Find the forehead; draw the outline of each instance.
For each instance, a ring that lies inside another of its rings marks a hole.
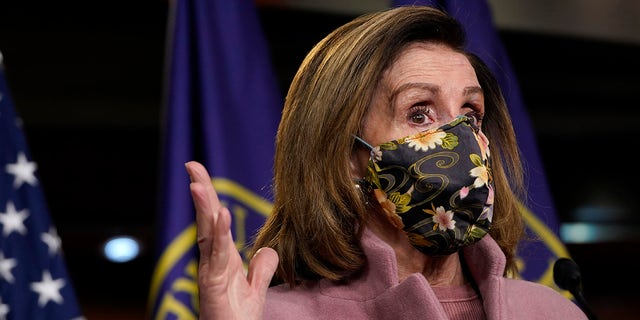
[[[397,56],[388,68],[382,73],[382,80],[394,88],[402,84],[398,82],[426,82],[438,84],[450,83],[454,81],[459,85],[464,86],[478,86],[478,81],[475,72],[468,59],[464,54],[453,49],[444,44],[428,42],[414,42],[408,44],[399,51]]]

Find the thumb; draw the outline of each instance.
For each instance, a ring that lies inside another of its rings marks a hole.
[[[272,248],[264,247],[259,249],[251,260],[249,264],[247,279],[250,285],[264,295],[267,290],[278,265],[279,260],[278,255]]]

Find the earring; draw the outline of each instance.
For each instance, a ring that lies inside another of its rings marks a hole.
[[[360,193],[364,201],[365,205],[369,205],[369,191],[372,190],[368,187],[369,183],[363,178],[359,178],[357,179],[353,179],[355,183],[354,186]]]

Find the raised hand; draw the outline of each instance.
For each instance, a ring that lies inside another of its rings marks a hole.
[[[261,248],[251,260],[246,275],[241,257],[234,244],[230,230],[231,218],[229,210],[221,205],[208,173],[202,164],[191,160],[185,166],[191,180],[190,188],[196,211],[197,233],[197,240],[200,252],[200,256],[198,272],[198,281],[200,308],[200,319],[261,319],[267,289],[278,263],[277,253],[272,248]]]

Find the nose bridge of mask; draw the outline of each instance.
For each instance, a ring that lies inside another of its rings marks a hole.
[[[460,115],[450,122],[438,128],[444,128],[450,126],[454,126],[460,123],[461,122],[465,121],[471,124],[474,131],[478,131],[478,129],[476,125],[476,121],[474,118],[464,115]],[[362,138],[354,134],[352,134],[353,138],[358,142],[371,151],[375,149],[372,145],[367,142]],[[411,136],[413,136],[418,135],[424,131],[421,132]],[[397,141],[398,139],[394,140],[392,141]]]
[[[479,129],[477,125],[477,122],[474,117],[469,116],[465,115],[459,115],[448,123],[444,124],[439,127],[435,129],[431,129],[431,131],[436,131],[440,130],[444,131],[448,131],[452,128],[457,126],[463,123],[465,123],[469,125],[473,131],[477,133]],[[424,132],[428,130],[418,133],[411,136],[420,136]],[[400,139],[396,140],[397,141]]]
[[[405,137],[388,142],[380,146],[385,152],[387,160],[383,160],[380,154],[374,153],[378,146],[372,152],[372,160],[377,163],[382,164],[391,161],[398,161],[399,151],[403,154],[401,158],[408,163],[412,163],[426,156],[430,158],[426,153],[432,153],[438,150],[449,150],[453,148],[462,148],[463,152],[467,152],[477,154],[483,153],[481,144],[478,138],[479,129],[474,123],[472,118],[464,116],[459,116],[454,120],[435,129],[430,129]],[[400,149],[407,150],[412,151],[400,151]],[[454,151],[457,154],[462,151]],[[428,145],[421,145],[424,143]]]

